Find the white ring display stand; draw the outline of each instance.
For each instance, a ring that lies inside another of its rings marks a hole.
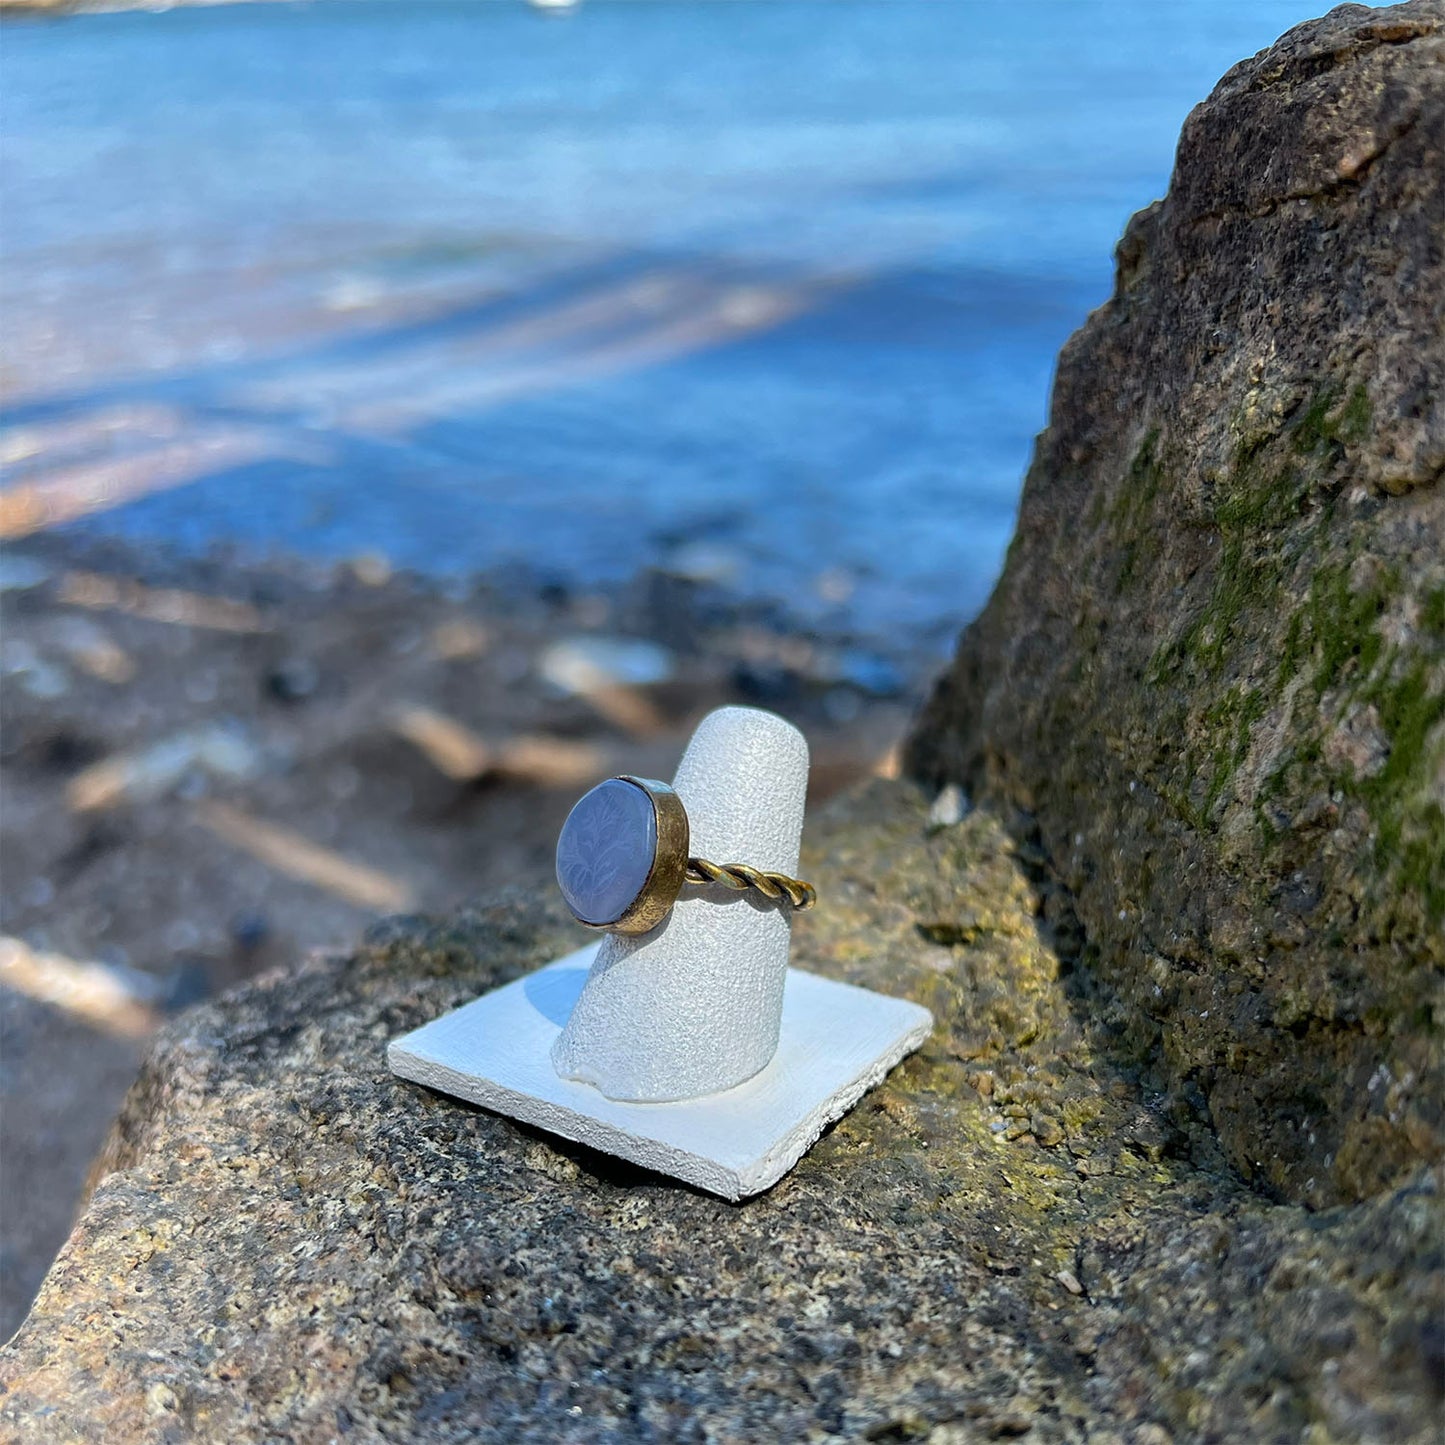
[[[641,937],[606,936],[580,998],[550,1056],[561,1076],[591,1083],[611,1099],[660,1102],[718,1093],[750,1079],[768,1064],[777,1050],[791,935],[791,911],[754,894],[687,888],[663,923]],[[729,706],[712,712],[695,731],[672,783],[688,812],[692,854],[721,863],[743,862],[765,871],[796,875],[808,776],[808,748],[802,733],[772,712]]]
[[[915,1004],[788,968],[792,918],[786,906],[710,889],[687,889],[663,924],[638,938],[609,935],[390,1043],[387,1058],[393,1073],[736,1200],[769,1188],[797,1162],[824,1129],[928,1036],[933,1016]],[[732,706],[712,712],[697,728],[673,782],[689,813],[693,856],[796,874],[808,769],[807,746],[798,730],[769,712]]]

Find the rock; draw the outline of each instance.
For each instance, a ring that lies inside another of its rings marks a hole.
[[[978,804],[944,828],[929,821],[936,790],[879,780],[814,827],[801,867],[825,900],[794,927],[798,965],[927,1004],[935,1033],[768,1193],[734,1206],[394,1079],[384,1065],[387,1040],[576,945],[561,899],[523,900],[433,926],[395,922],[355,954],[315,957],[184,1015],[159,1035],[98,1165],[89,1202],[18,1336],[0,1352],[0,1422],[22,1441],[816,1441],[1436,1441],[1445,1367],[1445,1170],[1437,1163],[1427,1016],[1440,959],[1429,836],[1440,630],[1439,401],[1427,383],[1441,341],[1423,311],[1442,292],[1425,223],[1438,203],[1440,4],[1380,10],[1340,9],[1232,72],[1187,125],[1174,190],[1125,236],[1118,294],[1067,350],[1007,574],[911,747],[914,768]]]
[[[670,651],[643,639],[585,636],[554,643],[543,652],[537,668],[542,678],[561,693],[584,697],[606,718],[636,738],[651,737],[665,731],[667,723],[651,700],[640,689],[670,679],[676,666]]]
[[[969,810],[969,803],[961,788],[955,783],[948,783],[941,789],[930,807],[928,821],[930,828],[939,829],[953,826],[960,822]]]
[[[306,701],[316,693],[321,681],[320,670],[312,659],[301,657],[291,657],[282,660],[267,672],[264,683],[267,693],[276,700],[286,703],[294,703]]]
[[[913,774],[1007,809],[1073,895],[1103,1018],[1178,1102],[1205,1110],[1238,1171],[1282,1197],[1318,1206],[1375,1195],[1441,1155],[1445,1126],[1441,1028],[1445,935],[1445,484],[1445,5],[1421,0],[1380,10],[1345,5],[1233,69],[1185,123],[1169,195],[1134,218],[1119,246],[1115,294],[1065,347],[1003,578],[928,707],[907,754]]]
[[[746,558],[742,550],[727,544],[698,539],[683,543],[668,553],[663,564],[663,570],[672,576],[693,582],[724,586],[735,583],[745,566]]]
[[[1434,1441],[1441,1277],[1422,1269],[1445,1225],[1440,1176],[1426,1173],[1362,1206],[1321,1215],[1262,1199],[1239,1182],[1197,1120],[1170,1121],[1115,1062],[1074,963],[1049,945],[1053,884],[1032,882],[1001,822],[980,808],[946,831],[929,831],[928,798],[905,783],[878,782],[815,830],[803,865],[829,902],[796,922],[802,966],[911,997],[935,1010],[935,1035],[767,1194],[736,1207],[392,1078],[383,1059],[387,1039],[573,946],[579,935],[552,901],[501,906],[436,928],[392,924],[355,956],[315,958],[176,1019],[154,1047],[102,1159],[92,1197],[18,1337],[0,1353],[0,1434],[25,1440],[141,1441],[395,1440],[529,1442],[684,1440],[1297,1440],[1303,1419],[1325,1440]],[[937,945],[922,923],[972,919],[973,943]],[[1055,1121],[1068,1147],[1044,1147],[1028,1121]]]
[[[865,695],[877,698],[897,697],[905,690],[906,680],[901,670],[890,660],[866,649],[848,647],[830,662],[834,679],[849,684]]]
[[[546,680],[563,692],[587,694],[593,687],[595,679],[600,677],[613,684],[632,686],[645,686],[668,680],[674,670],[673,660],[667,650],[643,639],[614,637],[583,636],[554,643],[543,653],[538,670]]]
[[[264,765],[260,749],[248,739],[244,730],[233,723],[218,723],[172,734],[133,751],[115,754],[86,768],[72,778],[67,789],[67,802],[78,813],[114,807],[119,801],[143,801],[157,797],[181,785],[198,769],[226,782],[254,777]]]
[[[88,618],[75,615],[63,615],[53,619],[48,631],[50,641],[75,665],[90,675],[115,686],[123,686],[134,680],[136,672],[135,660],[114,642],[105,630]]]
[[[0,557],[0,592],[31,590],[48,582],[53,574],[52,569],[40,559],[7,549]]]
[[[39,700],[51,701],[65,696],[70,690],[70,678],[65,669],[42,658],[33,647],[24,642],[10,642],[0,653],[0,676],[15,678],[27,694]]]

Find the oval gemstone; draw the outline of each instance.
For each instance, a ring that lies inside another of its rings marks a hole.
[[[565,900],[577,919],[594,926],[616,923],[638,897],[652,869],[657,845],[656,823],[652,801],[644,791],[630,782],[612,778],[587,792],[572,809],[559,835],[556,857],[556,877]]]

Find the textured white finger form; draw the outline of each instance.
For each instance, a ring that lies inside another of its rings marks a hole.
[[[611,1100],[680,1101],[720,1092],[749,1079],[767,1065],[777,1050],[790,943],[791,911],[752,894],[687,888],[663,925],[636,939],[612,935],[604,940],[571,1017],[552,1049],[552,1061],[561,1078],[592,1083]],[[689,814],[693,854],[720,863],[740,863],[796,875],[808,775],[808,749],[802,734],[781,718],[762,710],[732,707],[715,710],[697,727],[673,782]]]

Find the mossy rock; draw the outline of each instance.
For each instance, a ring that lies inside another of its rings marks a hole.
[[[1185,125],[1169,196],[1135,218],[1120,246],[1116,292],[1066,347],[1003,578],[932,701],[909,749],[912,770],[1012,808],[1075,898],[1103,1011],[1119,1038],[1178,1098],[1198,1098],[1240,1173],[1285,1197],[1323,1205],[1383,1190],[1445,1146],[1445,993],[1445,262],[1445,6],[1419,0],[1380,11],[1345,5],[1231,71]]]
[[[1442,1179],[1426,1172],[1371,1204],[1320,1215],[1253,1195],[1220,1157],[1210,1130],[1149,1094],[1097,1024],[1067,899],[986,811],[931,830],[926,796],[903,783],[879,783],[814,828],[804,864],[826,900],[794,929],[800,965],[917,999],[936,1010],[935,1034],[765,1195],[734,1206],[391,1077],[383,1059],[387,1039],[576,945],[576,931],[543,901],[498,907],[435,927],[395,925],[354,956],[315,960],[187,1015],[159,1042],[127,1104],[87,1208],[19,1336],[0,1355],[0,1436],[34,1442],[472,1441],[493,1442],[773,1441],[1102,1442],[1434,1440],[1440,1350]]]

